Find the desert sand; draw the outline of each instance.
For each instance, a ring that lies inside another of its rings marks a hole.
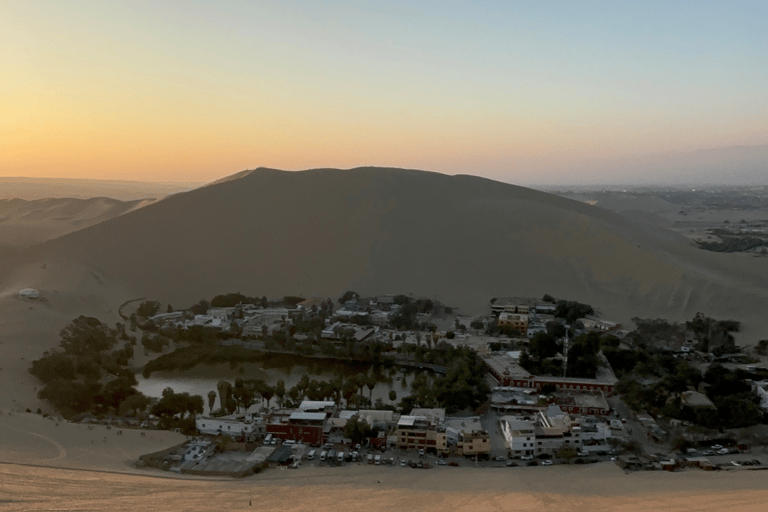
[[[50,198],[33,200],[11,199],[0,199],[0,246],[27,247],[113,218],[152,203],[156,199],[149,199],[129,201],[121,201],[103,197],[85,199],[63,198]]]
[[[719,254],[700,250],[683,236],[597,207],[529,189],[469,176],[450,176],[420,171],[366,168],[351,170],[325,169],[297,172],[257,169],[159,202],[33,247],[8,260],[5,273],[0,269],[0,294],[23,284],[9,275],[17,268],[37,264],[22,287],[47,279],[42,263],[71,262],[91,269],[129,291],[127,298],[146,296],[181,307],[229,290],[273,297],[291,294],[337,297],[349,288],[362,293],[411,293],[437,298],[468,313],[484,312],[490,297],[510,295],[540,297],[545,293],[593,304],[608,318],[627,324],[632,316],[685,320],[700,312],[720,318],[737,318],[745,323],[745,344],[764,337],[768,324],[761,312],[768,304],[768,261],[739,254]]]
[[[570,466],[483,469],[440,467],[429,470],[352,464],[341,468],[303,467],[297,470],[274,469],[242,480],[188,477],[146,468],[137,470],[133,463],[141,453],[155,451],[183,441],[183,436],[166,432],[147,432],[143,438],[138,430],[123,429],[121,435],[102,426],[75,425],[34,415],[2,412],[0,416],[0,502],[3,510],[272,510],[488,510],[615,510],[628,511],[643,510],[758,511],[768,500],[767,473],[750,471],[707,473],[695,470],[676,473],[655,472],[626,474],[612,463],[584,467]]]

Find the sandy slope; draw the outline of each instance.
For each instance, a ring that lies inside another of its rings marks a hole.
[[[36,394],[39,382],[27,372],[31,361],[40,357],[45,351],[59,344],[58,331],[79,315],[95,316],[111,324],[121,320],[116,312],[120,304],[128,299],[120,286],[109,281],[96,271],[79,266],[76,262],[60,261],[52,262],[44,261],[33,264],[16,266],[5,282],[6,286],[0,294],[0,404],[0,408],[20,407],[35,410],[40,407],[47,411],[47,405],[37,399]],[[22,300],[17,295],[18,290],[31,286],[40,289],[42,300]]]
[[[60,198],[50,198],[27,201],[20,199],[0,199],[0,245],[23,247],[46,241],[82,228],[105,221],[152,203],[154,199],[127,201],[99,197],[88,199]]]
[[[350,288],[363,293],[409,292],[437,297],[468,310],[482,310],[492,296],[540,296],[544,293],[590,302],[621,322],[635,315],[684,319],[699,311],[720,316],[742,316],[745,321],[757,321],[756,310],[768,304],[768,263],[747,257],[710,253],[696,249],[683,237],[652,226],[642,225],[609,211],[540,192],[469,176],[447,176],[428,172],[364,168],[356,170],[322,170],[288,172],[260,169],[233,179],[176,196],[28,250],[21,257],[25,262],[64,257],[94,268],[142,294],[180,306],[226,291],[273,296],[292,294],[335,296]]]
[[[123,430],[120,436],[115,429],[68,424],[36,416],[2,411],[0,415],[0,505],[3,510],[304,510],[464,510],[626,510],[709,510],[757,511],[768,499],[764,472],[724,472],[638,473],[626,475],[610,462],[592,466],[567,466],[487,469],[438,467],[428,471],[386,466],[350,465],[340,468],[303,467],[298,470],[273,470],[244,480],[185,478],[151,469],[134,469],[132,462],[141,454],[179,443],[184,437],[166,432],[148,432],[142,438],[139,431]],[[87,471],[60,468],[87,468]]]

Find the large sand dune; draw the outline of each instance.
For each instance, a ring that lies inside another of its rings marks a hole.
[[[436,297],[470,312],[481,311],[493,296],[540,296],[545,293],[592,303],[610,317],[626,322],[632,316],[658,316],[681,320],[700,311],[710,315],[743,319],[750,329],[764,328],[759,311],[768,305],[768,263],[742,255],[709,253],[695,248],[684,237],[631,220],[607,210],[528,189],[470,176],[450,176],[418,171],[366,168],[351,170],[318,170],[291,172],[261,169],[173,197],[27,250],[18,259],[25,264],[52,259],[74,261],[96,270],[139,296],[153,297],[178,307],[218,293],[232,291],[271,296],[298,294],[336,297],[348,288],[363,293],[405,292]]]

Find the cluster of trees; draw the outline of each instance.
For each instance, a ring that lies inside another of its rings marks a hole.
[[[721,235],[722,241],[718,242],[714,241],[710,242],[703,241],[697,242],[702,249],[715,252],[725,252],[729,253],[740,252],[744,252],[761,247],[768,247],[768,241],[762,238],[744,235],[735,235],[731,234],[727,236]]]
[[[434,304],[432,300],[424,298],[417,299],[415,300],[404,295],[398,295],[394,297],[394,303],[399,306],[396,312],[390,319],[391,325],[397,329],[406,330],[415,328],[419,326],[417,315],[421,313],[424,314],[432,312],[434,308]]]
[[[486,368],[473,349],[465,346],[454,347],[451,353],[451,363],[448,367],[445,375],[431,376],[425,373],[418,374],[414,379],[411,385],[411,394],[402,400],[400,406],[403,411],[407,411],[416,406],[427,407],[444,407],[448,413],[452,413],[469,409],[474,410],[486,402],[490,393],[490,389],[486,380]]]
[[[589,332],[576,338],[568,348],[566,376],[578,378],[595,378],[600,362],[598,355],[601,345],[600,334],[593,332]]]
[[[561,360],[551,358],[564,348],[558,338],[549,333],[539,332],[532,338],[527,349],[521,355],[520,364],[528,371],[537,375],[563,375],[563,365]],[[600,362],[598,354],[601,348],[601,340],[599,334],[592,332],[576,337],[569,346],[565,373],[567,377],[588,378],[595,378]]]
[[[559,352],[562,352],[562,345],[555,336],[548,333],[538,332],[530,341],[527,349],[522,352],[520,360],[521,366],[534,375],[556,375],[563,376],[563,371],[562,360],[556,359],[550,359]]]
[[[635,410],[645,409],[654,414],[662,414],[710,428],[738,428],[761,423],[767,419],[759,406],[759,401],[747,379],[760,379],[768,375],[757,375],[741,370],[731,371],[718,364],[711,365],[704,374],[684,360],[676,358],[671,352],[644,345],[639,349],[620,349],[618,340],[609,340],[603,344],[603,352],[620,380],[617,390],[627,404]],[[681,394],[689,390],[700,390],[703,383],[706,394],[716,407],[692,407],[683,403]],[[704,318],[700,317],[692,322],[698,324],[697,329],[709,329]],[[653,381],[649,386],[638,382],[638,377]],[[731,328],[736,327],[726,321],[725,325]]]
[[[708,317],[698,312],[691,321],[687,321],[685,325],[687,329],[692,330],[699,341],[696,348],[701,351],[705,352],[710,351],[718,351],[720,354],[732,352],[736,347],[734,337],[729,333],[734,332],[739,332],[740,328],[740,322],[733,320],[725,320],[719,321]]]
[[[592,306],[574,301],[559,300],[556,302],[555,317],[564,319],[567,324],[574,324],[579,319],[595,313]]]
[[[151,413],[159,418],[159,422],[158,426],[163,429],[181,428],[179,429],[187,435],[195,433],[196,429],[195,422],[195,418],[197,414],[202,414],[204,409],[204,403],[203,398],[199,395],[191,395],[187,392],[175,393],[171,387],[163,389],[162,396],[151,408]]]
[[[239,304],[247,304],[260,305],[266,308],[268,303],[266,296],[259,298],[246,296],[239,292],[217,295],[210,301],[210,306],[218,308],[223,307],[233,307]]]
[[[114,329],[92,317],[79,316],[60,331],[59,347],[44,353],[43,357],[32,362],[29,371],[45,384],[37,396],[50,402],[66,416],[88,412],[100,415],[111,413],[134,415],[145,410],[149,400],[135,389],[136,380],[128,365],[134,354],[133,346],[137,341],[125,332],[125,328],[121,323]],[[113,350],[120,341],[124,342],[121,347]],[[105,384],[103,378],[109,379]]]
[[[347,421],[344,430],[344,436],[350,439],[353,444],[363,443],[367,439],[378,435],[378,430],[372,428],[365,420],[360,418],[359,415],[355,415]]]

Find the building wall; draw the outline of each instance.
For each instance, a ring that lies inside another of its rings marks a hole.
[[[205,417],[196,419],[196,429],[202,434],[213,435],[224,434],[233,436],[246,435],[256,432],[258,433],[258,429],[255,423],[251,422],[244,422],[226,421],[214,418],[209,418]]]
[[[301,441],[306,444],[320,445],[324,443],[323,426],[300,425],[296,425],[288,423],[271,423],[266,425],[266,432],[270,433],[274,436],[284,440],[291,439]]]
[[[447,436],[445,432],[439,432],[433,429],[399,429],[394,433],[397,437],[397,444],[399,449],[415,449],[424,448],[422,449],[433,448],[440,452],[446,452],[448,448],[447,443]]]
[[[487,436],[476,436],[470,440],[465,440],[458,444],[462,454],[468,456],[479,454],[489,454],[491,449],[490,438]]]

